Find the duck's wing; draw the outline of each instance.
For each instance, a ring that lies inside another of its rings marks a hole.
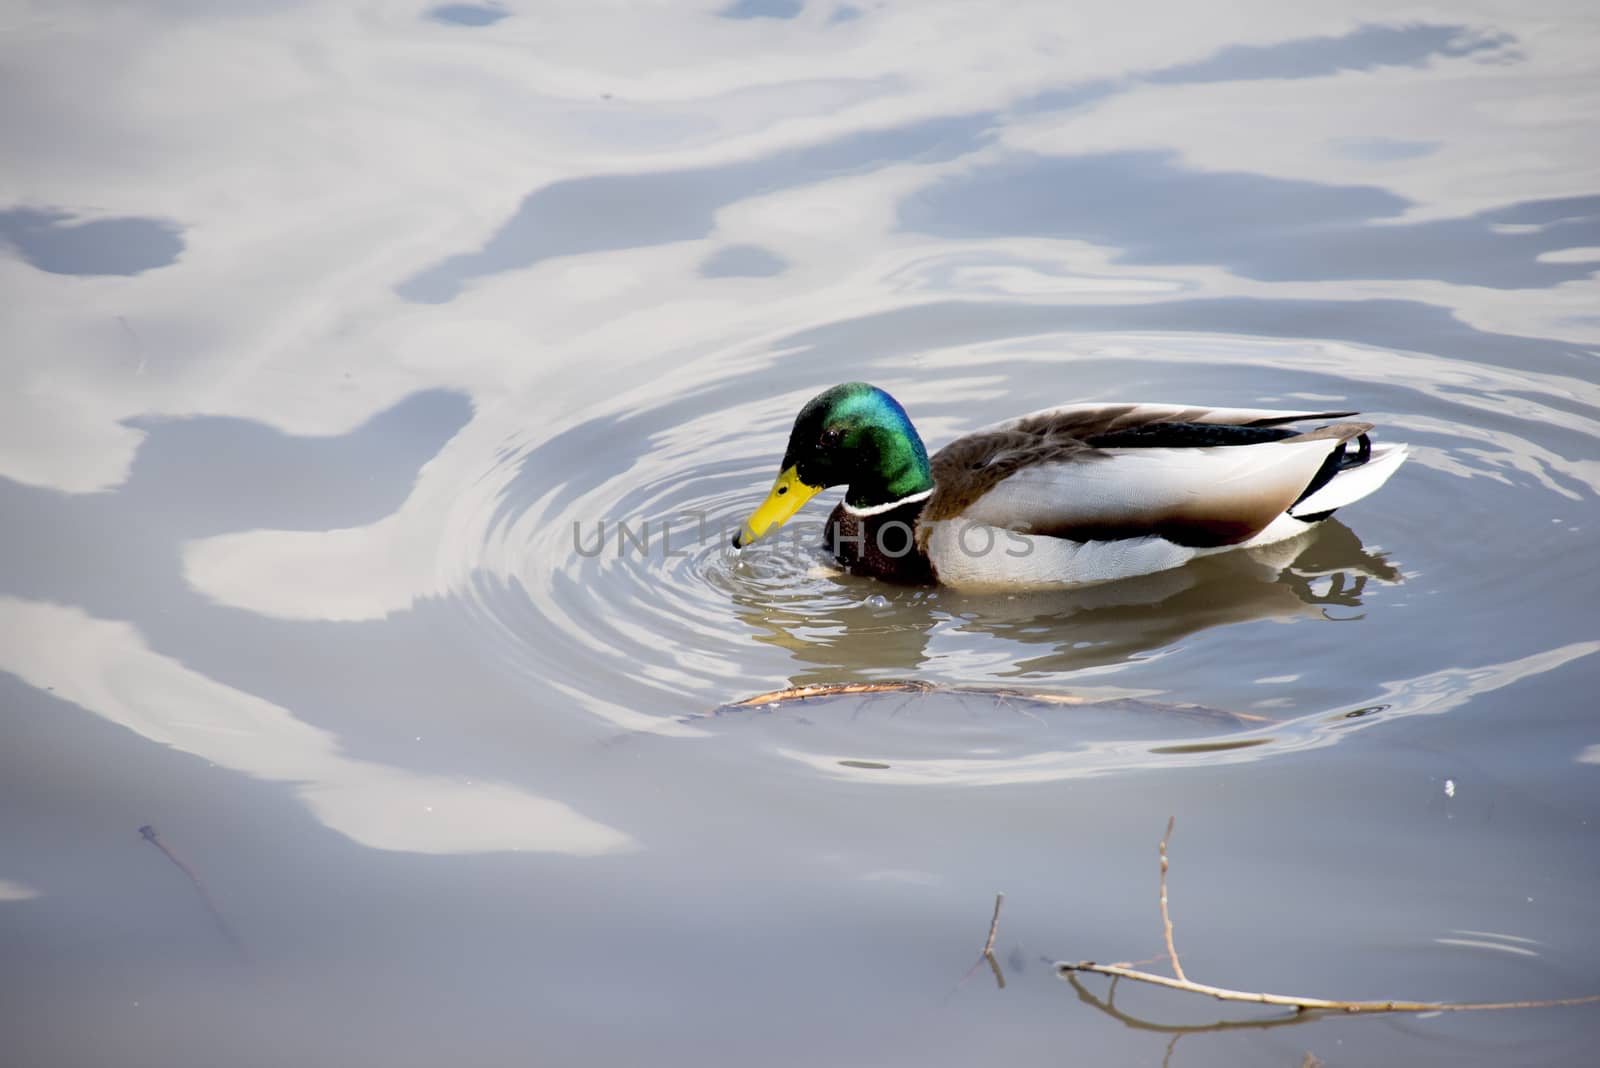
[[[1211,409],[1165,405],[1100,405],[1050,409],[957,439],[931,459],[936,490],[923,515],[929,523],[956,518],[1000,528],[1079,541],[1117,540],[1156,536],[1180,546],[1215,547],[1248,541],[1291,507],[1348,441],[1371,429],[1371,423],[1342,423],[1301,434],[1283,424],[1345,415],[1250,409]]]
[[[1280,427],[1301,421],[1342,419],[1357,415],[1356,411],[1314,411],[1252,408],[1229,408],[1157,403],[1080,403],[1042,409],[980,428],[967,438],[995,432],[1021,430],[1037,435],[1085,437],[1116,432],[1158,423],[1170,423],[1259,427]]]

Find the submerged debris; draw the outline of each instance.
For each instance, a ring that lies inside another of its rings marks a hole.
[[[1091,696],[1053,691],[991,685],[944,684],[915,680],[802,685],[759,694],[721,705],[706,714],[714,716],[749,710],[770,711],[785,703],[827,701],[841,698],[886,695],[930,696],[937,695],[977,698],[1010,705],[1074,706],[1116,711],[1173,713],[1239,727],[1256,726],[1280,721],[1259,714],[1220,709],[1203,705],[1159,702],[1139,698]]]

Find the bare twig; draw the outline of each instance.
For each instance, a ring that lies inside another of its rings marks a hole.
[[[999,989],[1005,989],[1005,980],[997,959],[993,951],[1001,911],[1005,897],[1004,892],[996,893],[995,907],[983,953],[983,956],[988,962],[996,979]]]
[[[995,904],[992,919],[984,949],[984,954],[992,957],[994,945],[996,939],[998,924],[1005,896],[1003,892],[996,894]]]
[[[993,951],[1004,894],[997,893],[994,911],[985,945],[982,952],[952,990],[951,997],[966,984],[984,962],[988,963],[994,975],[999,989],[1004,990],[1006,985],[1005,978]]]
[[[1121,961],[1115,962],[1118,966],[1125,967],[1136,967],[1142,965],[1156,963],[1163,959],[1163,955],[1157,955],[1137,961]],[[1046,958],[1046,963],[1054,963],[1047,958]]]
[[[1073,694],[999,686],[941,684],[917,680],[896,680],[876,682],[816,684],[796,686],[760,694],[724,704],[711,711],[711,715],[739,709],[757,708],[789,702],[850,696],[898,693],[910,695],[943,694],[991,697],[1001,701],[1013,700],[1040,704],[1069,706],[1131,703],[1141,707],[1154,707],[1168,711],[1226,719],[1239,723],[1268,724],[1280,721],[1259,714],[1209,708],[1196,705],[1154,705],[1144,702],[1113,702]]]
[[[1177,978],[1186,981],[1187,977],[1184,972],[1174,942],[1174,931],[1168,908],[1167,875],[1169,866],[1167,850],[1175,824],[1175,815],[1169,817],[1165,834],[1159,846],[1160,862],[1160,907],[1164,928],[1165,941],[1172,968]]]
[[[998,989],[1004,990],[1006,986],[1006,982],[1001,968],[996,957],[992,953],[986,955],[985,958],[990,966],[993,974],[996,980]]]
[[[1111,976],[1114,984],[1123,978],[1185,992],[1205,995],[1224,1001],[1261,1004],[1292,1008],[1297,1014],[1313,1011],[1352,1014],[1360,1013],[1478,1011],[1583,1005],[1600,1003],[1600,994],[1557,999],[1493,1002],[1441,1002],[1401,1000],[1356,1001],[1244,991],[1195,982],[1186,977],[1181,967],[1173,939],[1173,930],[1168,910],[1166,880],[1168,868],[1167,848],[1176,817],[1169,819],[1167,831],[1160,845],[1161,894],[1160,901],[1169,958],[1177,977],[1172,978],[1118,964],[1099,964],[1093,961],[1059,962],[1055,965],[1058,975],[1071,980],[1074,973],[1087,972]]]
[[[844,696],[888,693],[921,694],[939,692],[966,693],[983,693],[1004,697],[1024,696],[1054,703],[1073,704],[1085,703],[1086,699],[1069,695],[1036,694],[1005,687],[981,688],[947,686],[916,680],[803,685],[764,693],[726,704],[723,708],[756,707],[783,702]]]
[[[1293,1008],[1299,1011],[1333,1011],[1347,1013],[1466,1011],[1565,1006],[1600,1003],[1600,994],[1558,999],[1505,1002],[1432,1002],[1401,1000],[1354,1001],[1240,991],[1111,965],[1101,965],[1091,961],[1073,963],[1057,962],[1058,974],[1065,975],[1075,972],[1090,972],[1152,984],[1186,992],[1207,995],[1220,1000],[1263,1004]]]
[[[176,854],[174,850],[161,838],[153,825],[144,825],[139,828],[139,835],[154,846],[188,878],[211,915],[219,931],[246,964],[250,963],[250,955],[244,944],[231,927],[218,908],[198,873]]]
[[[1204,1024],[1166,1024],[1135,1016],[1116,1006],[1109,992],[1104,999],[1097,997],[1088,990],[1076,974],[1069,973],[1065,977],[1080,1000],[1085,1004],[1105,1013],[1131,1029],[1167,1034],[1207,1033],[1240,1030],[1266,1030],[1282,1026],[1292,1026],[1311,1022],[1316,1018],[1306,1013],[1293,1013],[1257,1019],[1219,1020]],[[1118,978],[1112,978],[1112,984],[1119,982]]]

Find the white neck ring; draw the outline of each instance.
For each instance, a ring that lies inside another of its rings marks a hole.
[[[859,517],[871,516],[885,513],[905,505],[925,500],[932,495],[934,489],[930,489],[909,495],[894,501],[872,506],[857,508],[845,502],[842,506],[847,513]]]

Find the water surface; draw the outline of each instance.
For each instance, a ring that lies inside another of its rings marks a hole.
[[[1155,844],[1175,813],[1171,902],[1188,974],[1223,985],[1334,997],[1510,1001],[1600,992],[1600,732],[1592,711],[1600,670],[1600,438],[1596,19],[1581,5],[1474,5],[1451,17],[1392,10],[1023,9],[721,2],[628,14],[582,5],[35,5],[12,22],[0,212],[5,366],[0,418],[0,1029],[17,1064],[973,1064],[1024,1060],[1200,1065],[1583,1063],[1600,1034],[1594,1009],[1295,1021],[1158,991],[1062,982],[1053,959],[1142,960],[1161,953]],[[1052,402],[1136,400],[1360,410],[1413,457],[1385,490],[1295,542],[1092,590],[1006,597],[893,587],[839,574],[811,542],[832,501],[814,503],[786,536],[731,554],[725,534],[766,491],[797,407],[828,384],[864,377],[896,394],[931,443]],[[932,690],[729,708],[745,697],[795,686],[910,681]],[[976,959],[999,890],[1001,989]]]

